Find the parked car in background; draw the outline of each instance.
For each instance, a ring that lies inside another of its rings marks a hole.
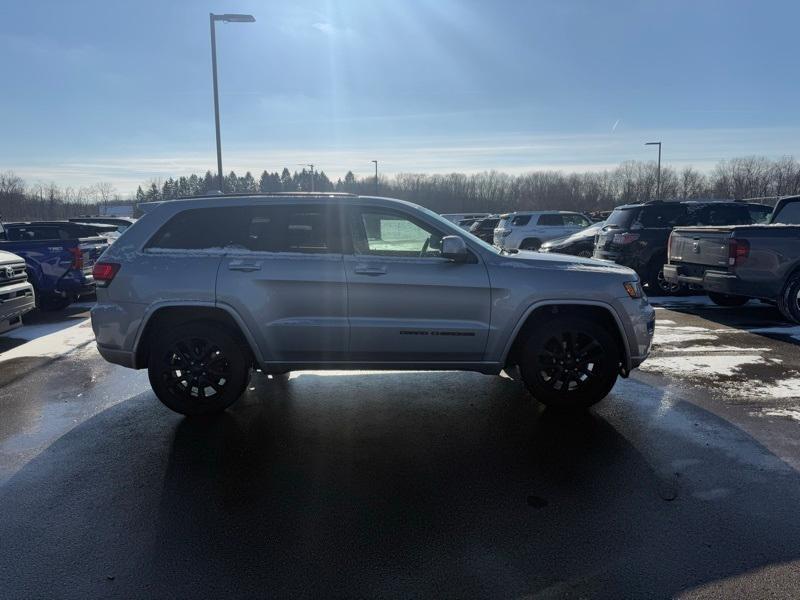
[[[593,256],[627,266],[635,270],[648,287],[650,294],[670,294],[678,292],[682,286],[664,279],[663,266],[667,261],[667,242],[672,229],[677,226],[752,224],[752,218],[747,204],[730,201],[653,201],[642,204],[633,204],[617,207],[608,218],[597,236]]]
[[[764,204],[756,203],[744,203],[747,207],[751,217],[752,224],[763,223],[768,223],[773,213],[773,207]]]
[[[604,222],[598,222],[591,225],[570,235],[552,240],[543,243],[539,249],[540,252],[549,252],[586,257],[592,257],[593,255],[595,240],[596,236],[604,225]]]
[[[20,256],[4,251],[0,251],[0,334],[4,333],[22,326],[22,316],[35,307],[35,299],[33,287],[27,280],[26,265],[25,260]]]
[[[500,219],[499,215],[490,215],[490,216],[477,220],[470,226],[469,231],[471,233],[487,243],[492,244],[493,242],[494,230],[499,223]]]
[[[649,353],[656,318],[633,270],[584,258],[534,253],[509,254],[487,244],[427,209],[404,201],[334,194],[227,196],[170,201],[151,208],[134,227],[127,230],[94,267],[98,300],[90,315],[100,354],[110,361],[131,368],[147,368],[154,393],[170,409],[189,415],[223,411],[243,394],[253,365],[270,374],[305,369],[408,369],[465,370],[493,374],[516,364],[531,394],[546,405],[565,408],[587,407],[605,397],[619,377],[639,365]]]
[[[533,212],[517,212],[501,215],[500,220],[494,231],[493,239],[494,245],[506,250],[537,250],[543,242],[569,235],[589,226],[591,222],[585,215],[576,212],[560,211],[537,211]]]
[[[460,221],[466,219],[476,219],[484,217],[489,215],[489,213],[483,212],[477,212],[473,213],[455,213],[441,214],[440,216],[456,224]]]
[[[95,286],[91,271],[96,260],[109,245],[106,237],[96,235],[98,231],[93,227],[65,222],[27,222],[0,224],[0,250],[12,252],[25,260],[28,279],[35,291],[36,305],[42,310],[57,310],[65,307],[79,297],[94,294]]]
[[[463,229],[469,231],[470,227],[476,222],[480,220],[480,218],[468,218],[457,221],[457,225]]]
[[[715,303],[724,306],[739,306],[752,297],[775,302],[786,319],[800,323],[800,195],[779,200],[768,224],[708,227],[679,227],[674,229],[669,240],[668,263],[663,266],[665,280],[678,284],[688,284],[702,288]]]

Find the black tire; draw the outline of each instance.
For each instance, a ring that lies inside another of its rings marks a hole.
[[[651,261],[648,267],[645,282],[648,287],[648,294],[652,296],[670,296],[678,294],[681,290],[682,285],[672,283],[665,280],[663,274],[663,265],[667,259],[656,259]]]
[[[188,416],[212,414],[222,412],[236,401],[244,391],[250,375],[250,363],[248,353],[224,326],[206,322],[193,322],[184,324],[167,331],[155,340],[149,350],[148,371],[150,383],[156,395],[163,404],[175,412]]]
[[[731,295],[714,292],[708,292],[707,294],[710,300],[717,305],[725,307],[736,307],[741,306],[748,302],[750,297]]]
[[[535,251],[539,249],[542,245],[542,241],[534,238],[535,239],[526,239],[520,244],[519,249],[522,250],[526,250]]]
[[[523,380],[530,393],[538,400],[549,407],[564,409],[586,408],[604,399],[615,384],[619,371],[620,349],[614,335],[604,327],[584,318],[568,316],[559,316],[536,324],[530,331],[523,347],[519,368]]]
[[[72,303],[72,299],[68,297],[63,297],[55,295],[36,295],[36,305],[39,310],[45,312],[52,312],[62,310],[64,309]]]
[[[795,323],[800,323],[800,271],[791,274],[777,300],[777,306],[781,313],[786,319]]]

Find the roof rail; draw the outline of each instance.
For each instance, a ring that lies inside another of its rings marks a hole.
[[[192,196],[185,196],[174,199],[178,200],[210,197],[255,197],[253,196],[265,197],[358,197],[358,194],[343,192],[317,192],[293,191],[291,192],[246,192],[222,193],[208,192],[200,195]]]

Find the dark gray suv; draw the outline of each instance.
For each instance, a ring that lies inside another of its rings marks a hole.
[[[170,408],[185,415],[223,411],[242,394],[253,366],[272,374],[304,369],[430,369],[471,370],[493,375],[516,365],[532,394],[546,404],[565,407],[588,406],[606,397],[617,377],[640,364],[649,353],[655,314],[643,294],[636,274],[628,268],[590,259],[531,252],[506,253],[486,243],[425,208],[399,200],[343,195],[222,196],[165,202],[154,207],[111,246],[94,269],[98,300],[91,316],[99,351],[109,361],[133,368],[148,368],[154,392]]]

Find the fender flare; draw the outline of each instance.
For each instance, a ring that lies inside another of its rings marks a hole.
[[[167,300],[156,302],[148,306],[143,316],[134,339],[132,351],[134,356],[138,356],[138,352],[143,335],[146,330],[148,324],[154,315],[160,310],[168,308],[204,308],[217,309],[221,310],[231,317],[238,328],[256,360],[259,364],[263,364],[263,357],[258,346],[252,336],[250,331],[245,325],[239,314],[233,308],[226,304],[221,304],[211,301],[192,301],[188,302]]]
[[[520,331],[529,317],[534,311],[547,306],[591,306],[603,309],[610,313],[613,318],[623,342],[624,360],[624,366],[626,370],[630,371],[631,367],[631,351],[627,332],[619,315],[612,305],[606,302],[595,300],[566,300],[550,299],[538,301],[532,304],[526,309],[518,320],[507,342],[501,357],[501,364],[505,364],[507,360],[512,347]]]

